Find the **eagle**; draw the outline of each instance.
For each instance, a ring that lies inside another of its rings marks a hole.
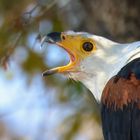
[[[55,44],[62,48],[68,52],[70,59],[69,63],[65,66],[61,66],[47,70],[43,74],[43,76],[52,75],[50,74],[60,73],[64,74],[73,79],[81,82],[91,91],[95,98],[101,105],[101,113],[103,134],[105,140],[140,140],[140,41],[129,43],[123,44],[115,42],[103,37],[84,32],[64,31],[66,32],[53,32],[46,35],[42,39],[42,43],[46,42],[48,43]]]

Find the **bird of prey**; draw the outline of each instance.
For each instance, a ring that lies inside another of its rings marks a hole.
[[[46,42],[58,45],[67,51],[70,57],[70,61],[67,65],[58,67],[48,70],[43,73],[43,76],[45,76],[56,73],[64,73],[74,80],[82,82],[93,94],[97,101],[101,102],[101,110],[103,134],[105,140],[140,140],[140,41],[126,44],[121,44],[110,40],[103,37],[84,32],[65,31],[67,32],[53,32],[43,37],[42,42]]]

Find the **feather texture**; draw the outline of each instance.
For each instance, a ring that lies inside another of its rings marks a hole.
[[[102,96],[102,113],[101,111],[102,117],[103,131],[105,139],[106,140],[140,140],[140,77],[140,58],[137,58],[129,63],[120,70],[117,75],[110,79],[105,88],[104,89]]]

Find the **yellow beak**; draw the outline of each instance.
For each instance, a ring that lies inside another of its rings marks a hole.
[[[68,41],[66,40],[65,42],[65,38],[63,33],[56,32],[52,32],[54,33],[51,33],[44,37],[43,38],[41,42],[43,44],[45,42],[46,42],[50,43],[55,44],[61,47],[68,52],[68,53],[70,57],[70,61],[67,65],[58,67],[48,70],[47,69],[44,73],[43,71],[43,76],[46,76],[51,75],[57,73],[65,73],[73,71],[74,66],[76,65],[78,60],[77,58],[78,58],[76,54],[77,53],[73,53],[76,51],[72,51],[74,50],[69,46],[71,45],[68,45]]]

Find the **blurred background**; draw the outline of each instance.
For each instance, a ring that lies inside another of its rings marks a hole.
[[[89,33],[100,35],[121,43],[140,40],[140,20],[139,16],[140,10],[140,0],[59,0],[11,0],[0,0],[0,82],[0,140],[103,140],[100,117],[100,106],[96,102],[92,94],[80,83],[75,82],[72,80],[68,80],[65,76],[57,74],[53,76],[46,77],[42,77],[42,72],[48,68],[54,67],[60,65],[65,65],[70,60],[66,52],[60,48],[54,45],[48,46],[46,43],[41,49],[40,39],[40,35],[44,35],[53,31],[62,31],[69,30],[91,32]]]

